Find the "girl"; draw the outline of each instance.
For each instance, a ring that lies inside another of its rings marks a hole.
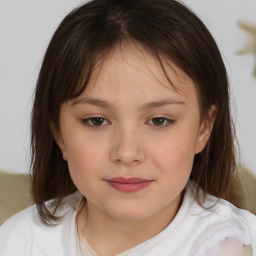
[[[226,72],[220,53],[210,33],[198,18],[187,8],[175,0],[93,0],[71,12],[62,22],[53,36],[45,55],[37,84],[32,115],[32,195],[36,205],[14,216],[0,228],[0,252],[1,256],[20,255],[51,255],[58,256],[96,255],[111,256],[115,255],[184,256],[256,255],[256,217],[248,212],[236,208],[224,199],[228,199],[230,186],[235,170],[234,148],[233,139],[234,135],[229,106],[229,90]]]

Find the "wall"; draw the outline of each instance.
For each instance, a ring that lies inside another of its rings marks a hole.
[[[0,0],[0,100],[0,168],[12,172],[27,172],[29,164],[29,127],[31,107],[33,92],[37,78],[38,73],[45,50],[54,31],[60,22],[67,13],[78,5],[82,1],[74,0],[67,1],[59,0],[46,0],[42,1],[36,0]]]
[[[29,122],[33,92],[43,55],[52,34],[63,17],[73,8],[83,2],[78,0],[47,0],[41,1],[37,0],[0,0],[0,126],[0,168],[12,172],[27,172],[29,160]],[[184,0],[203,20],[211,31],[220,47],[228,69],[235,103],[236,126],[241,150],[241,161],[248,167],[256,173],[256,79],[251,76],[255,59],[252,54],[244,55],[234,54],[245,47],[248,35],[238,27],[237,21],[240,20],[256,24],[256,0]]]
[[[241,163],[250,169],[256,174],[256,77],[252,76],[253,70],[256,64],[256,55],[251,54],[241,55],[235,54],[240,50],[244,49],[252,37],[238,26],[238,21],[242,21],[249,24],[253,24],[256,32],[256,0],[185,0],[184,2],[190,6],[201,18],[211,31],[219,46],[228,70],[233,96],[234,114],[238,140],[240,147],[241,155],[240,159]],[[254,32],[254,51],[256,51],[256,35]]]

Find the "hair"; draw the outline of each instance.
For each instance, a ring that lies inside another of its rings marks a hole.
[[[196,185],[196,200],[200,202],[199,191],[203,190],[204,196],[208,193],[219,198],[227,198],[232,178],[235,172],[234,129],[230,113],[229,86],[226,70],[221,55],[214,39],[200,19],[187,7],[175,0],[93,0],[79,7],[66,16],[57,29],[52,38],[46,51],[39,75],[35,92],[31,126],[31,154],[32,196],[41,220],[46,224],[57,220],[54,213],[61,204],[64,197],[73,193],[77,190],[70,176],[66,160],[62,159],[62,154],[53,137],[52,128],[59,132],[60,128],[59,119],[61,104],[77,97],[85,90],[88,83],[98,62],[117,46],[121,46],[129,44],[139,45],[153,56],[158,61],[167,77],[169,77],[165,69],[166,60],[170,60],[192,78],[196,88],[201,114],[201,118],[205,118],[212,104],[217,107],[217,114],[210,138],[204,150],[195,156],[194,162],[190,178]],[[46,201],[52,199],[55,204],[55,209],[52,213],[47,207]]]

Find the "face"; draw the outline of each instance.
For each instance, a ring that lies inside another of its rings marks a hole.
[[[145,52],[124,48],[114,50],[103,63],[99,71],[90,82],[86,91],[75,100],[71,100],[62,104],[60,114],[60,134],[56,136],[56,140],[63,154],[63,158],[67,161],[72,179],[77,188],[87,199],[89,209],[115,219],[136,221],[156,217],[167,211],[169,217],[176,212],[181,193],[188,181],[193,163],[194,155],[203,149],[210,133],[211,125],[209,121],[200,121],[200,113],[196,90],[193,81],[173,63],[167,70],[175,89],[170,84],[156,60]]]

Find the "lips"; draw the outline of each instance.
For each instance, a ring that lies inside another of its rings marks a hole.
[[[114,178],[105,180],[110,186],[119,191],[128,193],[132,193],[140,190],[150,185],[153,181],[154,180],[149,180],[136,177],[127,178],[121,177],[118,177]]]

